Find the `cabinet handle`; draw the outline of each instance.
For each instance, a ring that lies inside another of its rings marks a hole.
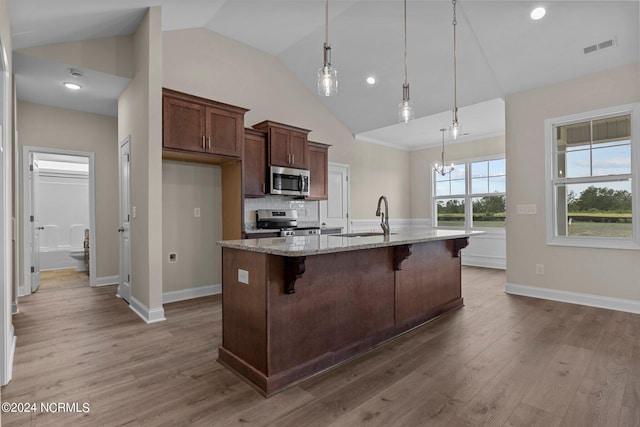
[[[266,186],[264,182],[262,184],[262,192],[265,193],[266,191]]]
[[[211,150],[211,138],[209,135],[208,140],[208,149]]]
[[[287,159],[288,157],[287,163],[290,164],[291,164],[291,154],[286,155],[288,156]]]
[[[295,164],[295,154],[292,154],[292,164]]]
[[[203,134],[202,139],[202,149],[205,150],[205,137]]]

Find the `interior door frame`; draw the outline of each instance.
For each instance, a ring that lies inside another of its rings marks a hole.
[[[31,295],[31,255],[30,251],[31,241],[30,221],[31,205],[31,189],[29,177],[29,162],[32,154],[36,153],[70,155],[88,158],[89,169],[88,173],[89,181],[89,236],[90,240],[89,249],[90,263],[89,272],[90,286],[96,286],[96,242],[95,173],[95,153],[46,147],[23,146],[22,167],[23,209],[22,221],[23,225],[23,281],[20,287],[19,296]]]
[[[349,233],[351,230],[350,205],[351,201],[350,192],[350,182],[349,178],[350,174],[350,165],[341,163],[331,162],[327,162],[330,170],[332,166],[341,169],[345,171],[346,175],[344,184],[346,188],[345,196],[346,198],[346,207],[347,211],[345,212],[347,219],[347,227],[343,231],[343,233]],[[323,214],[326,209],[326,204],[328,203],[328,199],[319,202],[318,207],[319,211],[318,215],[321,223],[325,220]],[[327,172],[330,174],[330,171]]]
[[[118,160],[119,182],[118,195],[119,193],[119,222],[121,229],[124,228],[123,205],[123,180],[122,157],[125,152],[129,155],[128,162],[128,173],[127,204],[130,211],[131,209],[131,137],[129,134],[125,139],[120,142],[118,146]],[[128,255],[129,277],[125,285],[123,270],[123,266],[122,257],[125,256],[124,252],[123,237],[122,233],[119,233],[119,249],[120,253],[119,262],[119,280],[117,296],[129,303],[131,299],[131,279],[130,275],[131,271],[131,222],[132,218],[129,218],[129,229],[127,230],[129,241],[129,251]],[[127,147],[125,151],[123,147]]]

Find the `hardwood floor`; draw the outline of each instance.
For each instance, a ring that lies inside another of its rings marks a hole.
[[[231,426],[235,425],[288,426],[640,426],[640,315],[508,295],[504,294],[505,272],[467,267],[463,269],[463,294],[466,305],[383,346],[266,399],[215,361],[221,340],[221,305],[219,295],[165,305],[166,321],[146,326],[115,294],[115,287],[64,289],[22,297],[14,323],[18,339],[12,383],[2,388],[2,402],[78,402],[79,412],[2,413],[2,426],[122,425],[139,426]],[[84,403],[89,403],[89,412],[82,413]]]
[[[40,273],[40,285],[38,291],[39,292],[68,288],[87,287],[89,286],[89,277],[87,272],[79,272],[74,268],[68,268],[70,269],[42,270]]]

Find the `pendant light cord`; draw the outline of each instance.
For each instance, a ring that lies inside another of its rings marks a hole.
[[[326,0],[325,11],[325,46],[328,46],[328,29],[329,25],[328,14],[328,6],[329,0]]]
[[[404,86],[408,85],[408,73],[407,46],[407,9],[406,4],[407,4],[406,0],[404,0]]]
[[[453,62],[454,84],[454,121],[456,124],[458,120],[457,115],[458,110],[457,105],[457,60],[456,37],[456,28],[457,24],[456,7],[457,0],[452,0],[453,8],[453,19],[452,23],[453,27]]]

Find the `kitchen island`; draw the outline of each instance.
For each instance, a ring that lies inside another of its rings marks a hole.
[[[219,361],[247,381],[263,394],[269,396],[301,380],[331,367],[447,312],[462,306],[460,250],[468,245],[468,237],[478,232],[434,230],[400,231],[387,236],[377,233],[302,236],[225,241],[221,241],[223,262],[223,342],[219,350]]]

